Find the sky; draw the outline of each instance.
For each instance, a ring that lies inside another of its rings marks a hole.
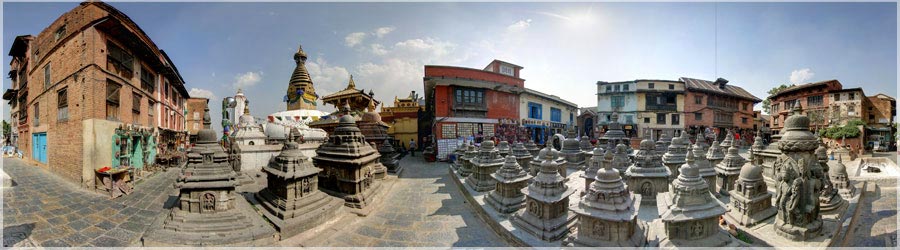
[[[110,3],[134,20],[160,48],[166,51],[181,73],[192,96],[211,97],[210,105],[214,128],[220,132],[221,99],[243,89],[249,100],[251,113],[258,117],[286,109],[283,99],[294,64],[292,57],[300,44],[309,56],[307,66],[320,97],[344,89],[351,73],[359,89],[374,90],[376,99],[391,104],[395,96],[405,97],[412,91],[423,93],[424,65],[448,65],[481,69],[495,58],[525,67],[521,72],[527,88],[559,96],[583,107],[596,106],[596,82],[688,77],[711,80],[721,77],[763,99],[770,88],[782,84],[799,84],[837,78],[845,87],[862,87],[867,95],[882,93],[897,97],[897,3],[878,3],[127,3]],[[3,3],[3,52],[8,52],[13,38],[18,35],[36,34],[79,3],[7,3]],[[3,72],[8,72],[10,56],[3,56]],[[9,105],[4,105],[3,119],[8,120]],[[319,103],[320,110],[334,110]],[[11,80],[3,78],[4,90]]]

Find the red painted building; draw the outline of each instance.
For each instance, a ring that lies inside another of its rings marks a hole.
[[[440,159],[445,153],[449,139],[466,138],[472,137],[478,140],[492,137],[502,124],[508,124],[517,123],[519,119],[519,94],[524,91],[524,79],[519,77],[519,72],[523,67],[498,60],[494,60],[483,69],[478,69],[450,66],[426,65],[424,78],[425,102],[426,110],[419,123],[420,136],[425,137],[433,136],[437,143],[436,153]]]

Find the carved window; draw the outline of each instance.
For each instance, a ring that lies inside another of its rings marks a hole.
[[[106,116],[108,120],[118,121],[119,116],[118,115],[119,109],[120,93],[121,85],[110,80],[107,80],[106,93]]]
[[[108,51],[107,58],[107,70],[111,71],[116,74],[126,79],[131,79],[133,76],[134,59],[132,55],[120,47],[113,43],[107,40],[107,47]]]
[[[156,75],[147,68],[142,66],[141,71],[141,88],[149,93],[153,93],[153,92],[155,88],[156,79]]]
[[[58,110],[57,115],[58,121],[67,121],[68,119],[68,108],[67,87],[63,88],[57,92],[57,96]]]

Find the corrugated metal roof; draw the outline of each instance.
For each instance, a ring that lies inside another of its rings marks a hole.
[[[685,83],[687,89],[691,90],[695,90],[720,94],[728,95],[741,98],[753,100],[755,102],[761,102],[762,100],[755,96],[751,94],[742,88],[734,85],[728,85],[726,84],[724,89],[720,89],[714,82],[705,80],[690,78],[686,77],[682,77],[679,79]]]

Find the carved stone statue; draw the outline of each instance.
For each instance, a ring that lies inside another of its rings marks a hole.
[[[820,213],[819,197],[823,184],[815,175],[821,169],[814,153],[819,144],[816,138],[808,129],[810,119],[801,113],[799,107],[795,107],[793,114],[785,120],[785,132],[782,136],[779,145],[782,154],[776,159],[774,164],[775,182],[777,186],[775,197],[777,213],[775,224],[776,234],[795,241],[802,241],[813,238],[821,231],[823,223]]]

